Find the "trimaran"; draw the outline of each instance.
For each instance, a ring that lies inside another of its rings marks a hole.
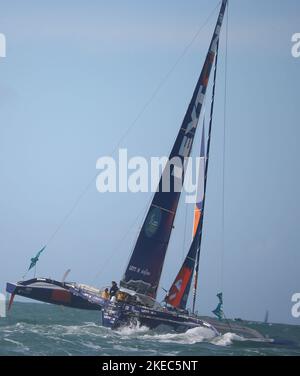
[[[102,298],[101,290],[87,285],[55,280],[48,278],[34,278],[16,283],[7,283],[7,292],[11,293],[10,306],[15,294],[40,301],[76,308],[99,311],[100,324],[106,327],[114,328],[129,325],[133,322],[137,322],[150,328],[156,328],[163,324],[180,331],[198,327],[210,328],[217,335],[229,330],[226,321],[200,318],[195,312],[195,304],[203,223],[207,175],[208,167],[217,66],[220,33],[227,5],[227,0],[223,0],[206,58],[191,100],[169,157],[169,161],[176,161],[169,168],[165,168],[162,173],[158,189],[155,193],[137,240],[124,275],[120,282],[120,289],[123,293],[123,301],[106,299]],[[202,131],[201,156],[204,161],[200,183],[203,193],[196,205],[195,210],[193,239],[186,257],[174,281],[165,298],[163,305],[156,301],[157,292],[165,258],[181,193],[176,187],[179,179],[182,185],[185,173],[184,165],[186,158],[190,156],[211,73],[214,66],[214,73],[209,128],[205,153],[204,135]],[[232,323],[229,328],[248,337],[260,337],[259,333],[251,329]],[[193,301],[192,313],[186,307],[192,284],[194,276]],[[164,179],[170,179],[170,188],[168,192],[164,192],[162,188]],[[221,305],[219,311],[215,313],[221,318]],[[38,255],[31,262],[36,263]]]

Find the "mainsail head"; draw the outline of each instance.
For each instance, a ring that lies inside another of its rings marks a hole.
[[[206,92],[212,67],[215,57],[222,24],[227,3],[227,0],[223,0],[218,19],[205,61],[190,103],[182,124],[169,157],[169,161],[162,174],[159,185],[151,204],[131,256],[130,260],[120,284],[121,286],[155,298],[156,296],[165,257],[171,234],[181,192],[178,188],[182,186],[185,174],[184,167],[185,158],[190,156],[195,134]],[[168,182],[168,190],[164,191],[164,182]]]

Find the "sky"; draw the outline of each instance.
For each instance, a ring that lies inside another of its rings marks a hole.
[[[0,32],[6,36],[7,56],[0,59],[0,168],[1,172],[0,219],[0,291],[5,292],[5,282],[20,280],[29,265],[30,259],[44,244],[48,245],[38,264],[37,275],[61,279],[66,269],[71,268],[69,279],[101,287],[121,279],[152,193],[99,193],[96,188],[96,162],[99,157],[110,155],[117,146],[128,148],[128,155],[146,157],[168,155],[176,136],[201,69],[217,16],[216,10],[205,27],[201,27],[218,2],[209,0],[137,1],[6,1],[0,0]],[[300,324],[291,314],[291,296],[300,291],[300,238],[299,122],[300,60],[291,56],[291,36],[300,30],[300,4],[298,0],[231,0],[228,21],[225,174],[225,226],[224,253],[222,249],[222,189],[225,83],[225,26],[222,31],[207,193],[197,306],[200,314],[209,314],[217,304],[216,293],[223,291],[226,316],[262,321],[268,308],[272,322]],[[180,205],[168,251],[160,285],[167,289],[173,280],[190,243],[192,219],[192,206]],[[60,225],[90,182],[89,187],[65,223]],[[200,28],[197,38],[189,45]]]

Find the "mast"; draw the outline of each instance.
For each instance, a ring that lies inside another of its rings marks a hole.
[[[227,3],[227,0],[223,0],[215,29],[200,76],[197,83],[190,103],[181,126],[169,157],[168,163],[163,172],[156,192],[154,196],[136,243],[124,275],[120,283],[121,286],[152,297],[156,298],[158,286],[160,279],[165,257],[171,234],[185,175],[184,163],[186,158],[190,156],[191,151],[208,84],[210,75],[215,57],[221,28]],[[168,184],[168,190],[164,189]]]
[[[198,285],[198,276],[200,256],[202,237],[203,223],[205,203],[206,195],[207,181],[209,161],[210,146],[212,126],[212,122],[214,106],[215,91],[217,70],[218,57],[219,41],[217,43],[214,70],[214,79],[212,92],[212,96],[210,114],[209,127],[207,143],[207,150],[205,167],[204,182],[204,192],[202,206],[202,213],[199,224],[199,235],[198,240],[199,240],[196,259],[195,275],[194,280],[193,300],[192,309],[193,314],[195,311],[196,297]]]

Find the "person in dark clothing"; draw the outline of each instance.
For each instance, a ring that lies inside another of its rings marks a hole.
[[[112,281],[112,285],[110,289],[110,298],[111,298],[116,295],[116,294],[119,289],[119,288],[116,282],[114,281]]]

